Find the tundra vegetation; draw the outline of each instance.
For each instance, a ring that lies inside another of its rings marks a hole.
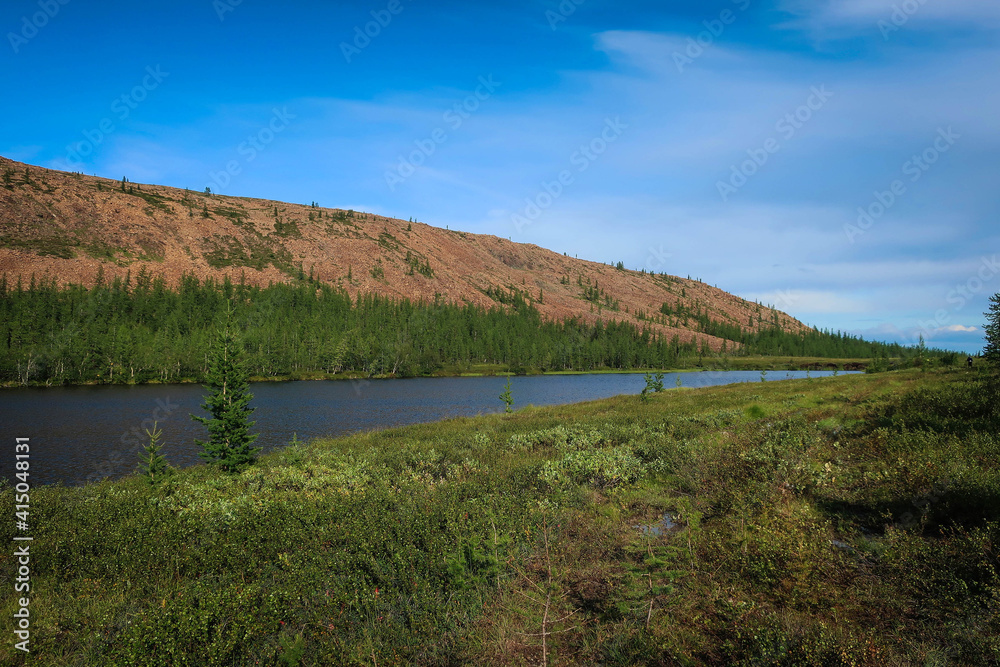
[[[1000,662],[1000,403],[992,370],[910,370],[804,380],[652,392],[569,406],[538,408],[294,444],[232,474],[208,465],[182,470],[154,486],[139,475],[78,488],[44,487],[32,490],[32,665],[469,664],[985,665]],[[13,516],[14,495],[8,487],[0,495],[0,516]],[[12,642],[2,643],[0,663],[16,664]],[[4,595],[0,614],[11,619],[16,600]],[[12,544],[13,521],[0,526],[0,538]],[[0,569],[13,570],[12,551],[2,551]]]

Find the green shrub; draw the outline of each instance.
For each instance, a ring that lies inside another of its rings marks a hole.
[[[564,486],[568,483],[577,484],[585,484],[601,489],[613,488],[634,482],[645,474],[645,467],[628,446],[603,449],[570,451],[560,459],[545,462],[539,475],[541,480],[554,487]]]

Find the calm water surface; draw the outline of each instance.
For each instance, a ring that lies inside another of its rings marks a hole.
[[[205,415],[200,408],[205,391],[200,385],[146,385],[0,389],[0,426],[10,445],[15,437],[31,437],[30,480],[33,485],[57,483],[76,485],[104,477],[118,478],[136,470],[136,453],[147,440],[143,433],[156,419],[163,432],[163,451],[173,465],[181,467],[200,463],[194,439],[207,437],[203,426],[189,418],[191,414]],[[479,378],[432,378],[347,381],[260,383],[253,385],[257,443],[267,452],[287,444],[296,433],[300,440],[502,411],[498,397],[507,379],[499,377]],[[640,392],[645,384],[642,374],[583,375],[514,377],[511,384],[516,407],[574,403]],[[674,388],[677,376],[686,388],[760,381],[759,370],[666,374],[664,384]],[[4,447],[0,463],[0,477],[12,479],[13,447]],[[769,371],[767,381],[805,378],[805,371]],[[813,370],[812,378],[832,374]]]

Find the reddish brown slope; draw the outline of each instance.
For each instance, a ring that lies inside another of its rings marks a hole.
[[[64,283],[93,284],[101,268],[108,279],[143,269],[174,284],[184,272],[203,277],[225,275],[257,284],[292,280],[300,268],[324,281],[341,286],[352,294],[371,293],[429,301],[440,295],[444,300],[489,306],[497,303],[485,293],[489,288],[514,288],[542,301],[535,306],[548,318],[580,317],[591,322],[599,318],[630,321],[688,341],[693,338],[718,350],[723,341],[692,330],[695,322],[644,321],[642,314],[657,317],[664,301],[706,311],[713,320],[740,324],[777,321],[788,331],[806,330],[802,323],[785,314],[749,302],[698,281],[618,270],[603,264],[566,257],[534,245],[513,243],[498,237],[459,232],[367,214],[257,199],[210,195],[154,185],[124,184],[111,180],[43,169],[0,158],[0,273],[13,277],[46,276]],[[617,303],[617,310],[592,304],[582,296],[587,286],[599,288],[602,298]]]

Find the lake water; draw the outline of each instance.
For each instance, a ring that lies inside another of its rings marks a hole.
[[[118,478],[135,471],[138,452],[147,440],[143,432],[156,420],[163,432],[163,452],[173,465],[180,467],[201,463],[194,439],[208,437],[203,426],[189,418],[191,414],[205,415],[200,408],[206,390],[199,385],[143,385],[0,389],[0,422],[3,438],[9,442],[0,456],[0,478],[13,479],[13,438],[30,437],[30,481],[33,486],[55,483],[77,485],[104,477]],[[499,397],[507,378],[485,377],[477,378],[437,378],[269,383],[253,384],[255,432],[261,434],[256,443],[267,451],[286,445],[296,433],[300,440],[502,411]],[[638,394],[645,384],[642,374],[596,374],[516,377],[511,380],[515,407],[576,403],[624,394]],[[761,381],[759,370],[666,374],[665,387],[674,388],[677,376],[686,388]],[[768,371],[767,381],[806,378],[806,371]],[[832,372],[811,371],[811,377],[822,377]]]

